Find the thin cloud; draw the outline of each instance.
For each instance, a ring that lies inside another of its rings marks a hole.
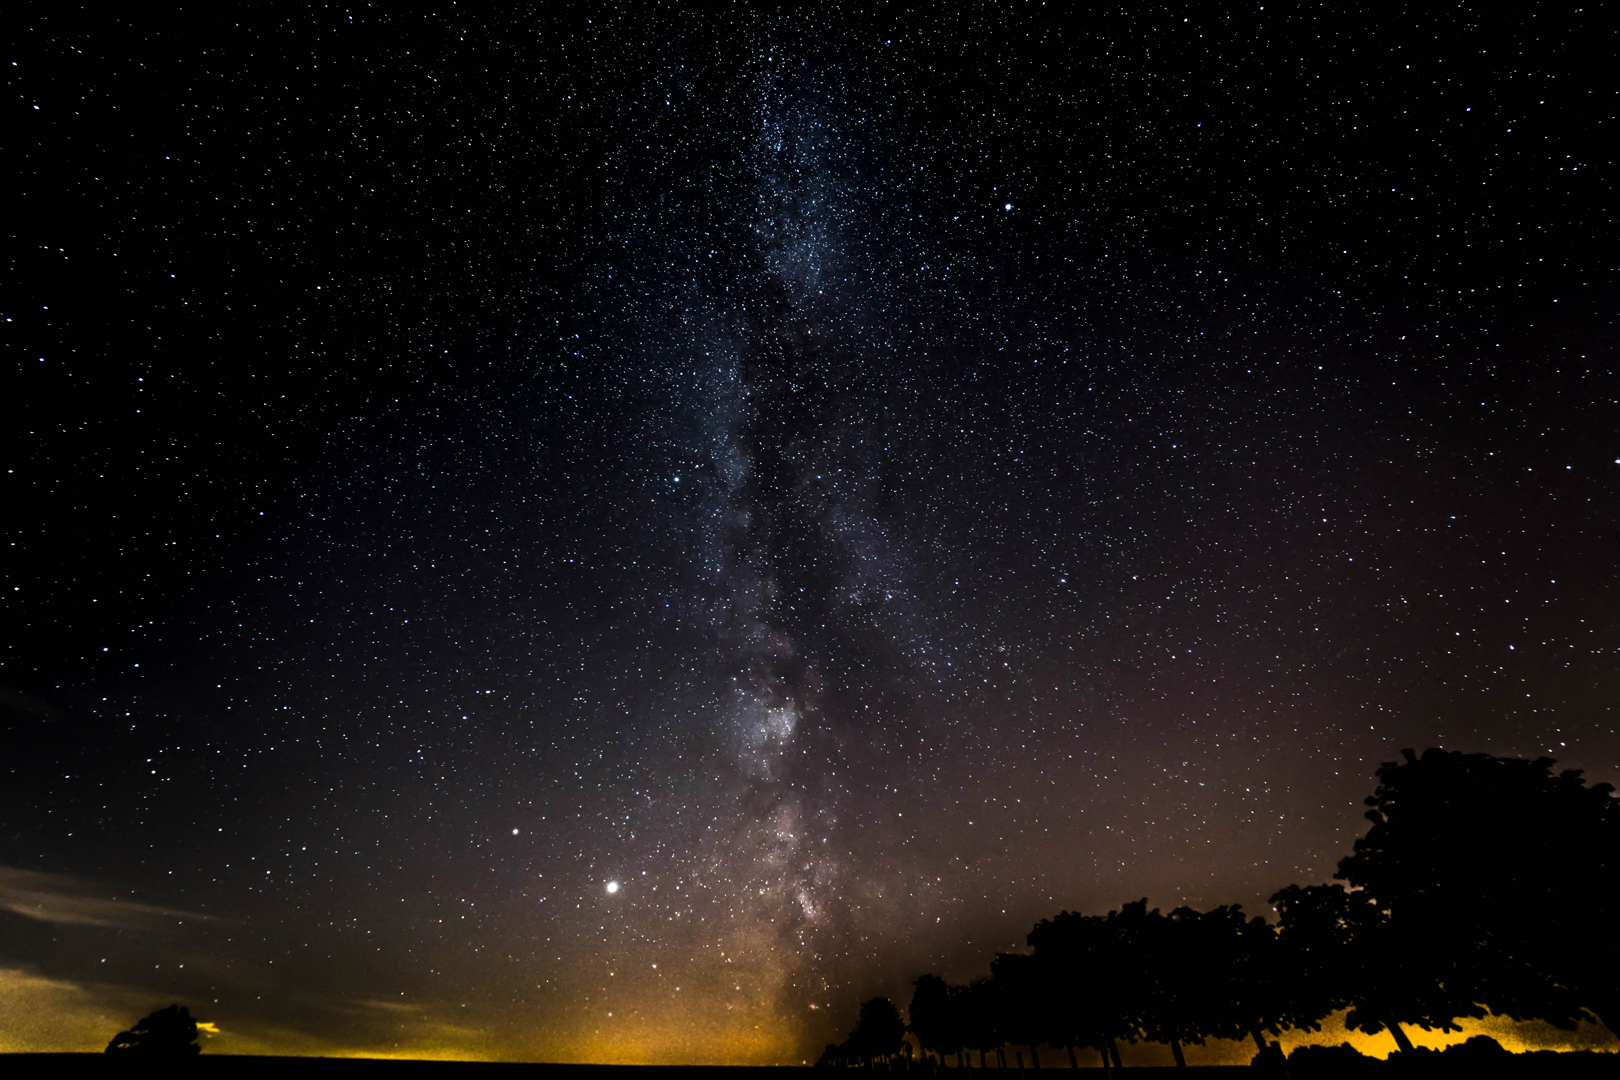
[[[95,895],[96,886],[72,876],[0,866],[0,910],[48,923],[96,926],[136,930],[157,930],[190,921],[219,921],[219,917],[199,913]]]
[[[362,999],[352,1003],[356,1006],[365,1009],[407,1014],[419,1014],[425,1011],[423,1006],[415,1004],[369,999]]]
[[[56,712],[50,704],[5,686],[0,686],[0,706],[22,713],[39,717],[50,717]]]
[[[41,1052],[91,1052],[101,1050],[113,1035],[150,1010],[150,993],[113,986],[86,984],[19,968],[0,967],[0,1053]]]

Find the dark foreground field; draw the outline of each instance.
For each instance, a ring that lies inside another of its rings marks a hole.
[[[9,1080],[37,1077],[50,1078],[189,1075],[198,1078],[292,1078],[300,1080],[566,1080],[774,1080],[790,1069],[753,1067],[564,1065],[216,1055],[205,1054],[180,1064],[94,1054],[0,1054],[0,1079]],[[1335,1080],[1339,1078],[1408,1076],[1450,1078],[1532,1077],[1577,1080],[1611,1080],[1620,1074],[1620,1055],[1591,1053],[1479,1054],[1437,1053],[1420,1050],[1401,1059],[1383,1060],[1308,1053],[1288,1060],[1292,1080]],[[1274,1064],[1266,1067],[1224,1066],[1193,1067],[1204,1080],[1215,1080],[1215,1076],[1281,1077]],[[1119,1071],[1141,1080],[1169,1078],[1183,1071],[1170,1067],[1136,1067]],[[914,1069],[893,1071],[914,1078],[938,1076],[969,1080],[974,1071]],[[869,1070],[814,1070],[825,1075]]]

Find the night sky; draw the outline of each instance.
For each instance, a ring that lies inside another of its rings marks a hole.
[[[1599,6],[1428,9],[963,7],[823,6],[792,16],[742,4],[708,13],[553,6],[485,15],[426,7],[201,8],[169,17],[41,4],[13,22],[9,60],[6,440],[0,736],[0,1049],[98,1049],[121,1027],[174,1000],[217,1027],[206,1052],[351,1053],[592,1061],[801,1062],[849,1031],[859,1002],[931,971],[964,981],[1057,910],[1240,903],[1257,914],[1280,886],[1326,882],[1359,834],[1377,763],[1424,746],[1540,757],[1620,783],[1620,279],[1615,260],[1616,38]]]

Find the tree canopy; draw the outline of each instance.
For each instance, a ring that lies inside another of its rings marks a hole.
[[[1337,877],[1368,892],[1412,948],[1414,960],[1424,959],[1491,1011],[1521,1019],[1538,1018],[1566,1028],[1575,1026],[1583,1009],[1620,1031],[1620,945],[1613,931],[1620,908],[1620,812],[1610,784],[1587,785],[1577,769],[1554,773],[1552,759],[1515,759],[1429,749],[1420,757],[1406,749],[1402,761],[1382,764],[1378,789],[1366,800],[1371,828],[1339,866]]]
[[[1372,1034],[1388,1030],[1403,1051],[1412,1047],[1400,1024],[1410,1024],[1443,1031],[1461,1030],[1455,1019],[1482,1016],[1483,1012],[1457,980],[1447,979],[1417,943],[1401,933],[1371,897],[1335,886],[1324,885],[1307,887],[1291,886],[1271,897],[1280,914],[1280,936],[1291,969],[1296,973],[1301,994],[1310,1011],[1330,1012],[1347,1006],[1346,1027]]]
[[[1036,925],[1026,937],[1040,966],[1052,1024],[1047,1040],[1052,1045],[1089,1048],[1117,1055],[1116,1040],[1135,1037],[1137,1027],[1125,1006],[1131,995],[1121,989],[1131,982],[1128,964],[1108,918],[1065,911]]]

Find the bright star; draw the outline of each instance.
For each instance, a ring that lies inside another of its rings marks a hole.
[[[609,881],[606,886],[606,891],[610,894],[616,893],[619,889],[619,884],[614,881]]]

